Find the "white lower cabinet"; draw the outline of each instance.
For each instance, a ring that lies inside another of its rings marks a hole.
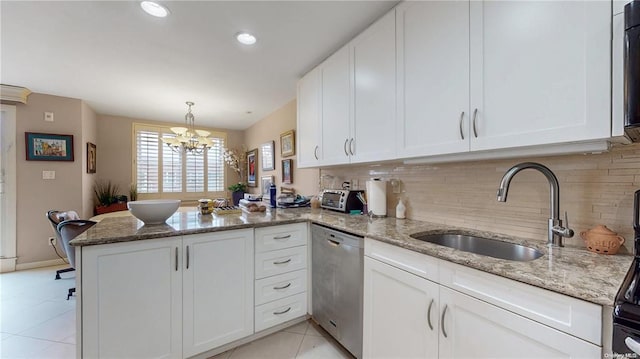
[[[433,358],[438,356],[438,284],[376,260],[365,257],[364,262],[364,274],[363,343],[363,358]]]
[[[444,274],[434,270],[433,264],[443,261],[366,238],[365,243],[364,289],[364,345],[363,352],[365,358],[589,358],[601,358],[601,346],[526,317],[437,283]],[[568,313],[556,310],[547,320],[554,320],[558,317],[568,318],[564,324],[568,327],[586,318],[590,320],[589,325],[601,327],[601,318],[596,311],[581,310],[588,303],[561,295],[566,302],[575,302]],[[505,293],[484,288],[493,295],[492,299],[516,306],[526,302],[518,293]],[[458,272],[463,272],[468,280],[473,281],[474,271],[455,264]],[[532,291],[540,291],[536,297],[543,301],[550,300],[546,290],[532,287]],[[439,271],[450,277],[452,263],[439,264]],[[559,301],[548,301],[548,306],[555,308],[565,308]],[[486,281],[485,272],[476,280]],[[498,283],[508,279],[495,276]],[[521,284],[512,281],[516,290]],[[528,297],[533,293],[524,293]]]
[[[253,230],[239,230],[193,235],[183,237],[183,252],[186,257],[183,273],[183,351],[184,357],[195,355],[244,337],[253,334]]]
[[[186,236],[82,247],[81,257],[82,285],[81,297],[82,309],[82,356],[89,358],[181,358],[201,353],[253,333],[253,279],[254,251],[253,228]]]

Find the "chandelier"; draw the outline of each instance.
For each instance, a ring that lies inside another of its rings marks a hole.
[[[163,137],[162,141],[176,153],[187,152],[198,154],[202,154],[212,147],[213,143],[211,139],[209,138],[210,132],[203,130],[196,130],[194,124],[195,118],[190,107],[194,106],[193,102],[187,101],[188,111],[185,117],[185,127],[171,127],[170,130],[176,135],[173,137]]]

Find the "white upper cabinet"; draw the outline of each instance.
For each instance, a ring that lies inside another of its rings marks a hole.
[[[320,164],[319,160],[322,154],[320,146],[322,137],[321,136],[320,107],[321,102],[320,91],[320,70],[317,68],[307,74],[298,82],[297,97],[297,134],[296,149],[298,161],[297,166],[299,168],[318,166]]]
[[[398,155],[402,158],[469,151],[469,1],[412,1],[400,4],[396,10],[397,38],[398,94]]]
[[[350,72],[351,65],[348,46],[345,46],[330,57],[320,67],[322,100],[321,102],[322,152],[321,164],[334,164],[349,163],[350,157],[347,147],[351,138],[350,134],[351,100],[351,79]]]
[[[347,146],[351,156],[351,162],[367,162],[392,159],[396,158],[396,64],[395,51],[396,47],[395,28],[395,11],[392,10],[380,19],[351,42],[351,47],[353,55],[353,90],[354,118],[351,129],[351,137]]]
[[[600,139],[607,138],[611,135],[610,87],[611,1],[472,1],[470,6],[471,52],[471,151]]]

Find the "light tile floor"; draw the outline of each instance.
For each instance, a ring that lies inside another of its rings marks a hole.
[[[66,300],[67,290],[75,285],[75,273],[62,273],[62,280],[54,280],[56,270],[67,266],[55,266],[0,274],[0,358],[58,358],[71,359],[75,358],[75,297]],[[212,358],[219,359],[245,359],[270,358],[285,359],[289,358],[346,359],[354,358],[322,329],[309,320],[276,333],[220,354]]]

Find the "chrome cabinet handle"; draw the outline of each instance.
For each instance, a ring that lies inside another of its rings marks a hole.
[[[286,313],[290,311],[291,309],[291,307],[289,307],[285,310],[277,312],[273,312],[274,315],[278,315]]]
[[[344,151],[346,156],[350,156],[349,155],[347,148],[347,145],[349,141],[348,137],[345,141],[344,145],[343,146]]]
[[[459,127],[461,139],[464,140],[463,125],[463,120],[465,112],[463,111],[460,116]]]
[[[283,286],[281,286],[273,287],[274,290],[278,290],[285,289],[291,286],[291,282],[289,282],[289,283]]]
[[[429,328],[433,331],[433,326],[431,322],[431,310],[434,303],[434,299],[432,299],[428,307],[427,320]]]
[[[473,118],[473,127],[474,135],[476,138],[478,137],[476,124],[477,116],[478,108],[474,109]]]
[[[281,236],[277,236],[273,237],[273,239],[278,240],[287,239],[291,237],[290,233],[289,235]]]
[[[285,264],[291,262],[292,259],[290,257],[289,259],[282,261],[276,261],[272,263],[275,265]]]
[[[448,307],[446,304],[445,306],[442,313],[441,320],[441,329],[443,334],[446,339],[448,336],[445,329],[445,315],[448,308]]]
[[[316,144],[314,151],[314,156],[316,160],[319,160],[317,153],[317,152],[319,148],[318,144],[317,146]]]
[[[175,256],[175,270],[178,271],[178,247],[176,247]]]
[[[351,138],[350,142],[349,143],[349,150],[351,155],[354,155],[353,142],[354,144],[354,138]]]
[[[189,269],[190,263],[190,254],[189,247],[187,244],[186,249],[186,269]]]

